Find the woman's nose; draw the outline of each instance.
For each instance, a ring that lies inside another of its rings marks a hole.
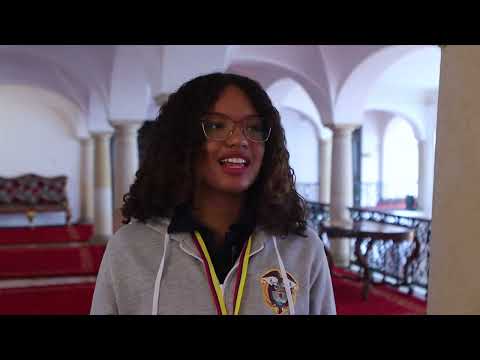
[[[248,141],[244,134],[243,129],[241,124],[235,124],[235,125],[230,135],[227,139],[227,143],[230,145],[235,145],[248,146]]]

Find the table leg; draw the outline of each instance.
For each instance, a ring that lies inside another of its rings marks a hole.
[[[363,255],[361,251],[361,240],[363,239],[357,238],[355,244],[355,254],[359,262],[363,269],[363,281],[362,296],[364,300],[366,300],[368,296],[369,287],[370,283],[370,271],[369,269],[367,260],[365,256],[366,255],[368,255],[368,252],[371,246],[371,242],[367,246],[367,250],[365,255]]]
[[[416,233],[413,240],[414,241],[415,247],[411,254],[410,255],[407,259],[404,269],[404,280],[403,284],[407,286],[409,285],[408,274],[409,270],[412,265],[413,261],[417,259],[419,255],[420,251],[420,243],[417,236],[416,237]],[[412,292],[412,288],[410,286],[409,288],[409,294],[413,293]]]

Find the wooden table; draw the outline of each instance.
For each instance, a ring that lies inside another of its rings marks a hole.
[[[419,241],[415,235],[414,229],[400,226],[370,221],[357,221],[350,224],[334,225],[329,222],[325,222],[320,225],[319,234],[321,239],[325,233],[330,240],[337,238],[355,238],[355,253],[359,262],[363,269],[363,286],[362,295],[365,300],[368,296],[368,292],[371,281],[371,272],[368,265],[368,255],[372,248],[373,244],[377,241],[392,241],[396,242],[409,241],[414,241],[416,247],[409,256],[404,268],[404,281],[407,281],[408,270],[410,265],[418,255],[420,247]],[[364,239],[368,241],[365,253],[361,252],[361,244]],[[333,264],[330,251],[326,248],[327,256],[329,259],[329,263]]]

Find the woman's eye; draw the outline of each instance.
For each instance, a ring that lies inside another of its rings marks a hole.
[[[221,129],[223,128],[223,124],[217,123],[208,123],[207,126],[208,128],[213,130],[217,129]]]
[[[262,126],[261,125],[257,125],[255,126],[251,126],[246,129],[250,132],[262,132],[263,130]]]

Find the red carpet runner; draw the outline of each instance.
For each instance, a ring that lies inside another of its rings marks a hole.
[[[36,227],[32,228],[6,228],[0,229],[0,302],[0,314],[22,314],[26,315],[45,314],[53,315],[68,314],[89,314],[94,287],[94,278],[98,272],[105,246],[97,245],[92,245],[88,243],[93,233],[93,226],[81,224],[69,227],[61,226]],[[37,278],[44,284],[46,280],[56,285],[32,285]],[[73,276],[76,283],[69,283]],[[12,287],[12,282],[17,284]]]
[[[0,289],[0,315],[6,315],[10,314],[17,315],[84,315],[89,314],[94,288],[94,283],[84,283],[82,284],[54,285],[49,286],[22,288]]]
[[[426,315],[426,301],[407,295],[402,294],[392,287],[388,285],[382,285],[376,284],[371,286],[367,300],[363,300],[361,296],[362,290],[362,282],[333,276],[333,285],[337,308],[337,315]],[[336,271],[334,273],[345,274],[344,272]]]
[[[77,224],[69,227],[63,226],[40,226],[29,228],[0,228],[0,245],[7,244],[30,244],[55,243],[78,242],[87,242],[93,234],[93,227],[89,224]]]
[[[91,245],[87,242],[93,233],[91,225],[74,225],[74,232],[64,227],[43,227],[20,229],[0,229],[0,280],[46,278],[57,278],[76,276],[96,276],[104,250],[104,246]],[[89,314],[95,284],[89,280],[84,283],[24,287],[20,288],[0,288],[0,314],[47,314],[51,315],[72,314]],[[364,301],[361,297],[361,282],[341,278],[333,276],[333,283],[338,315],[418,315],[426,313],[426,302],[401,294],[386,285],[376,285],[371,287],[368,299]]]

